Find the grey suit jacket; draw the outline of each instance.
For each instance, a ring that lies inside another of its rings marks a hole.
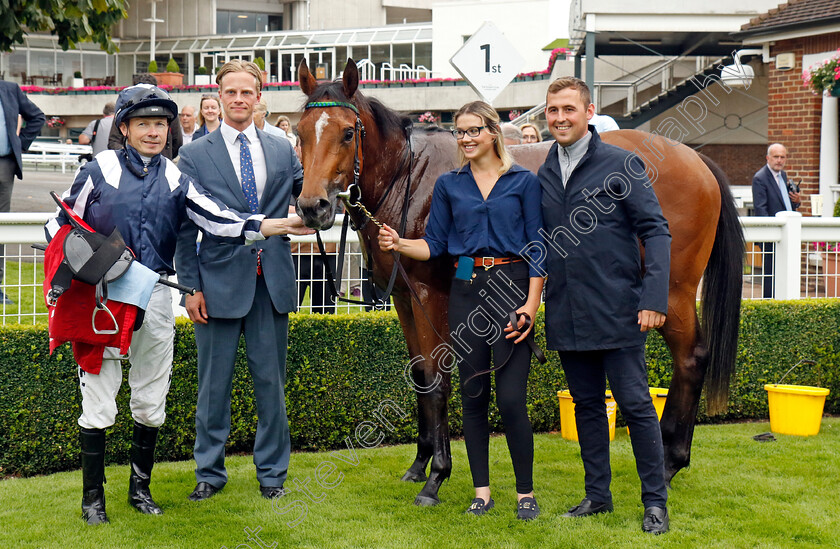
[[[40,134],[41,129],[45,122],[45,115],[38,107],[27,98],[17,83],[0,80],[0,102],[2,102],[5,122],[11,149],[17,163],[15,175],[22,180],[22,163],[21,156],[22,150],[27,150],[36,137]],[[22,116],[24,123],[19,136],[16,134],[18,115]]]
[[[761,169],[757,171],[752,180],[752,186],[754,210],[754,215],[759,216],[774,216],[777,212],[787,210],[782,193],[769,167],[765,164]],[[792,210],[796,211],[801,204],[791,201]],[[788,180],[786,172],[782,171],[782,178],[787,184]]]
[[[256,287],[258,254],[273,305],[279,313],[295,312],[297,304],[295,277],[288,239],[275,236],[249,245],[235,244],[219,240],[209,233],[204,233],[200,247],[196,254],[196,238],[199,228],[188,220],[182,225],[176,248],[175,265],[180,283],[194,287],[204,293],[208,315],[219,318],[242,318],[251,310]],[[208,192],[231,208],[243,212],[248,212],[249,208],[220,131],[218,130],[181,148],[179,167],[183,173],[193,178]],[[267,134],[256,129],[266,159],[267,179],[260,203],[260,212],[271,218],[287,217],[291,196],[297,197],[301,190],[303,178],[302,168],[289,142]]]

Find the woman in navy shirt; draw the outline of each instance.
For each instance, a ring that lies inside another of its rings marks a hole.
[[[384,250],[395,250],[408,257],[423,261],[445,254],[456,258],[456,274],[452,281],[449,305],[449,324],[458,361],[462,393],[464,435],[475,491],[468,513],[482,515],[494,506],[490,488],[488,463],[489,429],[488,414],[491,386],[489,374],[492,353],[496,380],[496,399],[504,424],[515,475],[518,504],[517,517],[524,520],[534,519],[540,513],[533,492],[533,434],[526,407],[526,394],[531,352],[527,344],[517,345],[529,335],[532,326],[522,329],[526,323],[523,313],[533,320],[539,306],[544,279],[541,261],[522,260],[531,242],[543,243],[539,230],[542,224],[540,183],[533,173],[517,165],[505,148],[498,113],[486,102],[476,101],[463,106],[456,114],[454,134],[457,139],[461,167],[440,176],[436,182],[425,236],[421,239],[401,239],[395,230],[387,226],[379,231],[379,245]],[[510,325],[508,313],[516,311],[518,322],[516,327]]]

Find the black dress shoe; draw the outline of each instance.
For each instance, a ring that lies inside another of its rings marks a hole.
[[[612,502],[607,502],[603,503],[595,502],[587,498],[584,498],[579,505],[572,508],[566,513],[561,516],[566,517],[582,517],[596,514],[612,512],[613,510],[613,506]]]
[[[263,498],[270,499],[274,499],[282,497],[287,494],[283,486],[278,487],[274,487],[264,486],[260,485],[260,492]]]
[[[669,528],[669,517],[667,508],[657,507],[649,507],[645,509],[642,528],[644,532],[656,535],[668,532]]]
[[[202,481],[203,482],[198,482],[193,492],[188,497],[189,500],[194,501],[200,501],[205,500],[211,497],[221,490],[210,484]]]

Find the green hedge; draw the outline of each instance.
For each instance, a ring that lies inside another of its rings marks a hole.
[[[370,313],[354,315],[291,315],[286,392],[293,448],[301,451],[340,447],[362,421],[378,421],[374,411],[388,398],[409,414],[409,418],[388,417],[395,430],[382,429],[386,443],[410,442],[416,438],[416,397],[403,377],[408,358],[399,324],[394,313]],[[0,475],[35,475],[79,467],[77,419],[81,404],[70,346],[63,346],[50,358],[45,327],[8,326],[0,331]],[[803,365],[788,376],[784,383],[816,385],[832,389],[825,406],[828,413],[840,413],[840,300],[805,300],[788,302],[744,302],[737,369],[727,414],[711,420],[766,419],[768,414],[764,384],[775,382],[788,368],[803,358],[816,360],[816,366]],[[167,420],[160,433],[158,460],[190,459],[192,455],[197,374],[192,326],[187,322],[177,323],[174,370],[167,406]],[[531,421],[538,432],[559,429],[559,410],[555,392],[567,386],[556,353],[548,353],[549,362],[544,366],[534,362],[530,376],[528,406]],[[241,345],[234,380],[230,452],[251,451],[257,420],[253,390]],[[108,460],[119,463],[127,462],[131,433],[128,384],[124,382],[118,397],[118,423],[109,431]],[[648,340],[649,379],[651,386],[668,386],[672,375],[669,353],[658,333]],[[450,430],[455,437],[461,433],[460,395],[456,389],[450,397]],[[501,431],[500,414],[493,408],[490,425]],[[538,343],[544,347],[540,316],[538,320]],[[700,421],[710,421],[701,403]],[[457,375],[453,375],[453,386],[457,387]]]

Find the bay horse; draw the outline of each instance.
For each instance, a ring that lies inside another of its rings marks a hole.
[[[619,130],[602,135],[604,141],[634,152],[644,160],[672,234],[669,308],[665,325],[660,329],[674,360],[674,371],[661,423],[665,455],[665,474],[668,484],[679,470],[689,465],[691,444],[702,388],[706,381],[707,411],[711,415],[724,411],[728,398],[729,380],[734,367],[740,313],[743,235],[725,175],[714,163],[675,141],[634,130]],[[359,74],[355,63],[349,59],[340,80],[318,84],[303,60],[298,70],[300,87],[308,99],[297,129],[301,138],[304,181],[297,208],[307,227],[323,231],[333,225],[340,194],[357,179],[362,202],[377,219],[397,229],[403,216],[403,194],[409,193],[403,237],[420,238],[424,233],[435,181],[442,174],[457,167],[455,138],[446,131],[410,131],[411,121],[358,91]],[[402,480],[426,483],[414,501],[419,505],[439,504],[438,489],[451,472],[447,401],[450,391],[449,368],[442,367],[439,334],[449,335],[447,319],[448,291],[454,268],[451,260],[437,259],[426,262],[404,260],[400,261],[417,294],[413,301],[408,286],[399,278],[391,294],[411,356],[410,375],[417,394],[419,432],[416,456]],[[377,242],[378,228],[353,207],[347,211],[362,237],[364,257],[373,265],[373,281],[381,288],[386,287],[394,262],[393,254],[380,251]],[[550,143],[510,147],[518,163],[536,172],[544,160]],[[696,292],[703,277],[702,325],[697,318]]]

